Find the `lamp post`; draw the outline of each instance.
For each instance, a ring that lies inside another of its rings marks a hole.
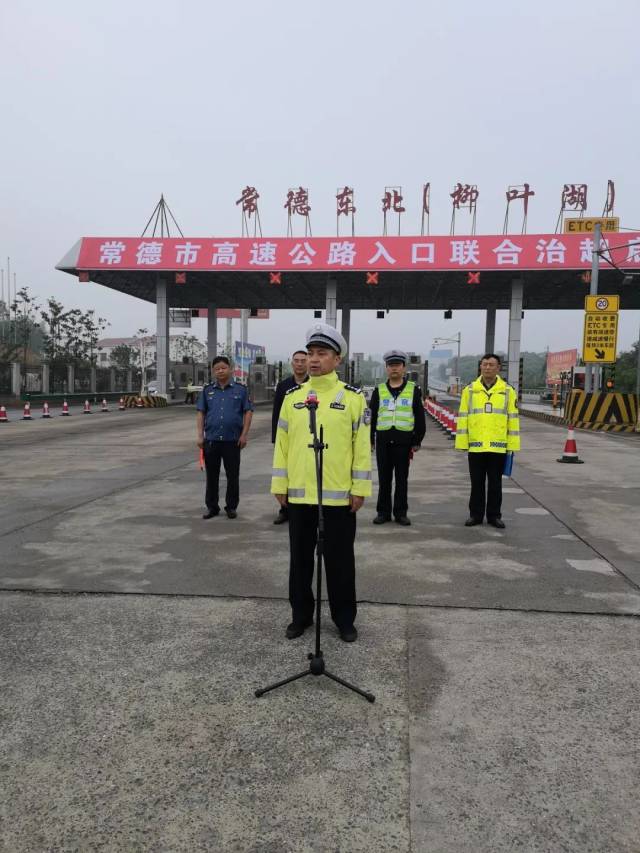
[[[455,365],[456,379],[456,391],[460,381],[459,371],[461,347],[461,332],[458,332],[456,338],[451,338],[437,337],[433,339],[433,345],[444,343],[457,343],[457,353]]]

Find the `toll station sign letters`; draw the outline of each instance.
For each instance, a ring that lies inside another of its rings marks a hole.
[[[327,237],[246,238],[154,238],[94,237],[82,239],[77,266],[77,270],[218,271],[333,271],[343,269],[368,271],[401,270],[550,270],[591,269],[594,238],[586,234],[516,235],[487,236],[416,236],[331,238]],[[640,233],[608,234],[602,248],[621,248],[616,256],[625,267],[640,267]]]
[[[583,359],[585,363],[607,364],[616,363],[619,299],[618,295],[592,295],[585,297],[585,312],[583,346]]]

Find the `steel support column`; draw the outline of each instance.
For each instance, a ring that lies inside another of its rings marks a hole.
[[[215,304],[212,303],[208,303],[207,310],[208,310],[207,329],[207,355],[209,364],[210,366],[212,360],[217,356],[217,310]]]
[[[484,353],[491,353],[495,351],[495,336],[496,314],[496,307],[487,307],[486,312],[485,344]]]
[[[168,396],[169,378],[169,322],[168,299],[168,288],[166,279],[158,277],[156,283],[156,386],[158,394]]]
[[[328,276],[326,286],[326,309],[325,313],[326,323],[332,327],[337,328],[337,283],[336,279]]]
[[[343,359],[341,375],[345,381],[349,381],[350,340],[350,308],[343,306],[341,314],[341,332],[347,343],[347,352]]]
[[[508,370],[507,381],[518,391],[519,389],[519,367],[521,336],[523,293],[523,281],[520,279],[512,279],[511,301],[509,317],[508,360]]]

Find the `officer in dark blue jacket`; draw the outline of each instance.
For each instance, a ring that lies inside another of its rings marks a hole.
[[[203,516],[204,520],[219,515],[219,478],[221,461],[224,465],[227,482],[225,510],[228,518],[236,518],[239,499],[239,475],[241,450],[246,446],[252,418],[253,406],[246,387],[234,380],[229,359],[223,356],[219,356],[212,360],[212,372],[216,380],[204,387],[197,400],[197,445],[204,450],[207,483],[206,498],[207,511]]]

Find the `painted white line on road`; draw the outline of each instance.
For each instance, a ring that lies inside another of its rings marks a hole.
[[[576,541],[577,537],[572,534],[556,534],[550,538],[554,538],[571,541]]]
[[[505,488],[503,487],[502,491],[503,493],[514,494],[524,494],[524,490],[517,488],[509,487]]]
[[[589,572],[607,575],[614,575],[615,573],[614,569],[606,560],[600,559],[585,560],[573,559],[567,559],[567,561],[575,570]]]
[[[528,515],[540,515],[540,516],[549,514],[548,510],[541,507],[526,507],[522,508],[516,508],[515,511],[516,513]]]

